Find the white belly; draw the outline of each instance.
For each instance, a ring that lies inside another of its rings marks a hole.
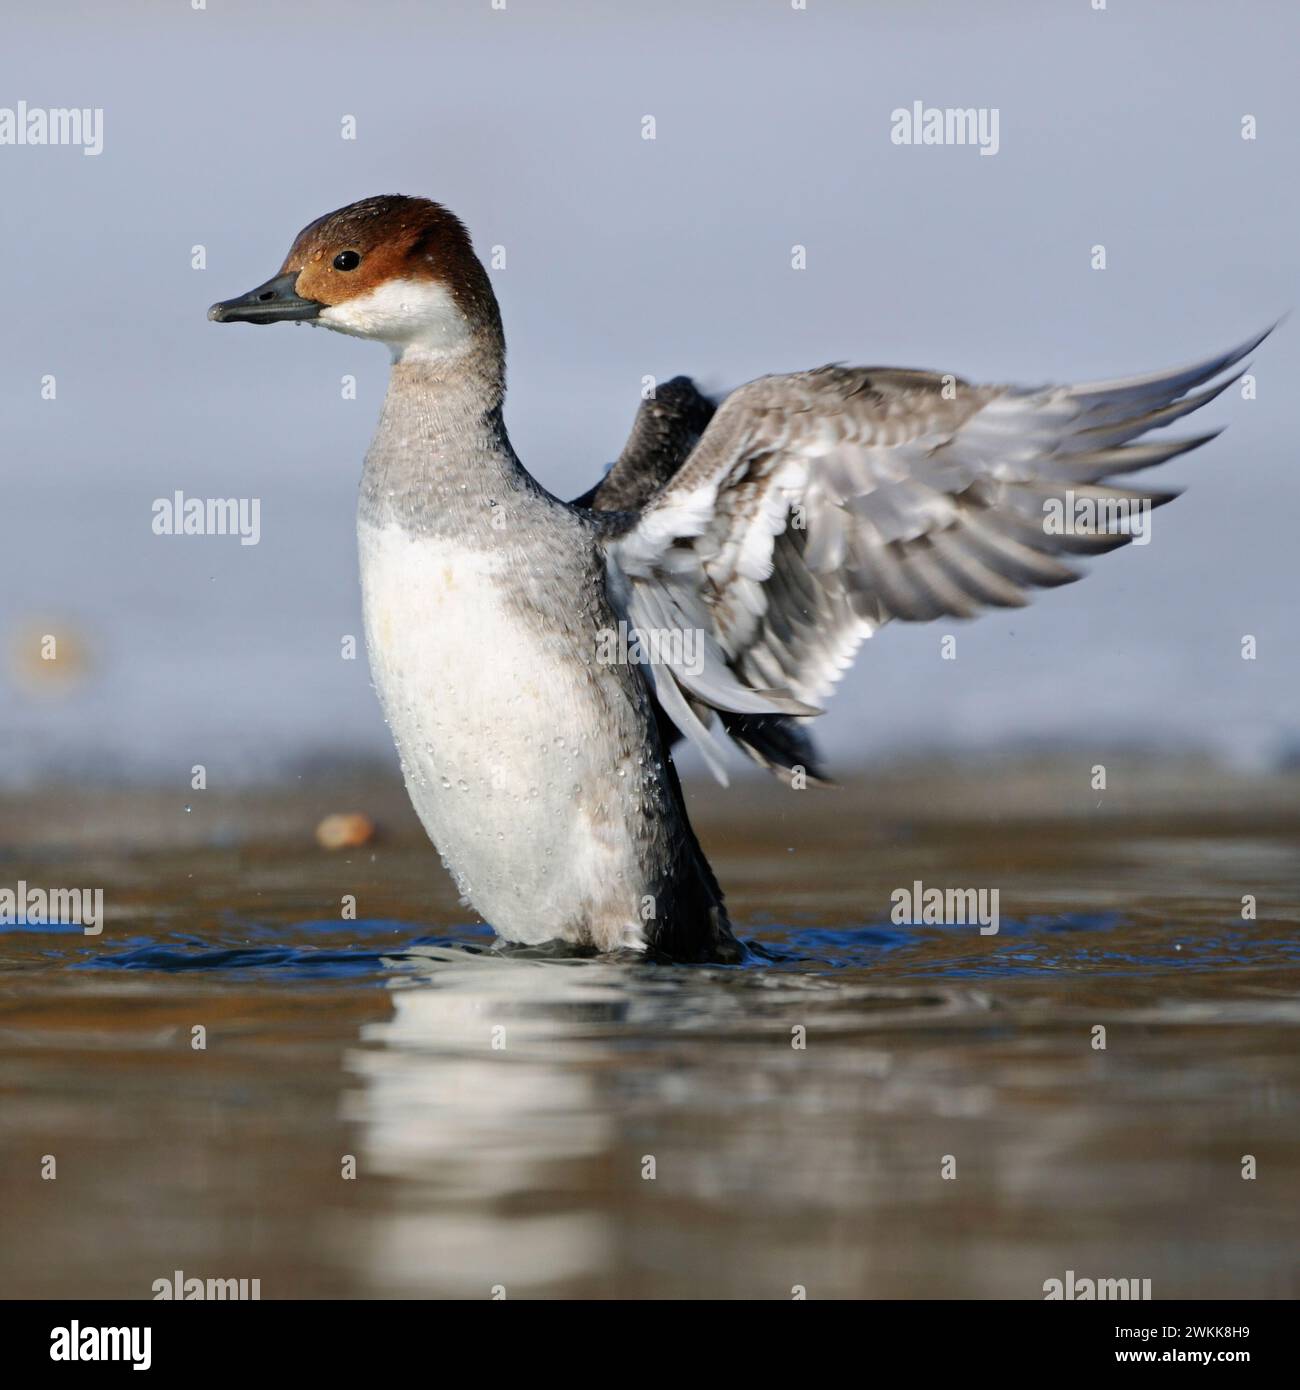
[[[645,772],[636,754],[622,763],[599,733],[607,724],[608,681],[595,693],[587,668],[560,644],[551,641],[508,600],[504,555],[362,521],[359,536],[366,631],[372,672],[398,750],[411,801],[466,901],[509,940],[534,943],[561,937],[592,941],[603,949],[642,945],[639,906],[644,893],[634,836]]]

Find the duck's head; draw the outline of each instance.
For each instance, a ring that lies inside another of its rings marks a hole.
[[[461,221],[441,205],[422,198],[392,195],[363,199],[315,220],[299,233],[276,276],[240,296],[212,305],[207,314],[212,321],[264,324],[286,321],[308,321],[351,335],[383,341],[398,355],[412,349],[435,354],[451,354],[484,337],[500,340],[500,318],[493,290]]]

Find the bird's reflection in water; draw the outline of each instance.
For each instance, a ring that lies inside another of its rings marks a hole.
[[[431,948],[419,983],[394,987],[392,1018],[363,1028],[363,1046],[349,1054],[346,1067],[364,1083],[345,1098],[345,1115],[362,1123],[366,1150],[359,1157],[370,1172],[402,1182],[405,1199],[389,1220],[372,1223],[370,1241],[375,1283],[426,1283],[445,1293],[487,1297],[495,1286],[514,1291],[587,1278],[608,1262],[606,1223],[591,1210],[554,1210],[538,1193],[560,1197],[579,1174],[602,1162],[616,1143],[616,1121],[598,1104],[599,1078],[574,1060],[592,1046],[581,1034],[622,1021],[629,1010],[624,968],[584,961],[563,964]]]
[[[394,1183],[393,1210],[367,1226],[370,1276],[377,1287],[394,1292],[489,1297],[493,1288],[511,1293],[649,1291],[672,1269],[672,1291],[685,1293],[695,1273],[719,1290],[788,1295],[800,1272],[780,1227],[804,1224],[794,1247],[823,1240],[815,1231],[836,1205],[858,1208],[892,1161],[889,1144],[862,1122],[869,1095],[890,1086],[890,1052],[848,1028],[845,1009],[899,1021],[987,1012],[975,991],[848,988],[811,974],[644,967],[600,960],[541,960],[431,946],[406,959],[391,991],[392,1017],[366,1026],[344,1065],[358,1083],[345,1097],[344,1118],[360,1126],[363,1170]],[[979,1095],[964,1085],[934,1103],[951,1114],[979,1108]],[[850,1279],[863,1254],[850,1249],[832,1257],[840,1278]],[[777,1238],[755,1249],[758,1224]],[[809,1058],[808,1029],[816,1033],[816,1052]]]

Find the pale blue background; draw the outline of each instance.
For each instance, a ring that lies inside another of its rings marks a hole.
[[[510,341],[509,423],[522,458],[556,492],[580,492],[620,447],[644,375],[691,371],[715,388],[832,359],[933,367],[987,380],[1074,380],[1168,366],[1235,342],[1297,303],[1300,13],[1292,3],[1214,3],[854,4],[841,0],[611,5],[531,3],[355,4],[34,4],[6,14],[0,104],[104,106],[105,152],[0,147],[3,295],[0,358],[5,564],[0,616],[0,781],[46,776],[180,778],[202,760],[213,782],[278,772],[318,753],[389,753],[365,663],[339,660],[340,634],[360,632],[353,535],[356,477],[385,383],[383,349],[307,328],[216,328],[205,307],[271,275],[301,224],[358,196],[394,190],[436,196],[466,219],[481,250],[503,243],[509,268],[494,275]],[[822,727],[840,765],[938,745],[970,750],[1030,739],[1204,748],[1246,764],[1266,764],[1297,743],[1296,541],[1299,323],[1292,322],[1258,354],[1259,400],[1224,397],[1209,413],[1228,435],[1170,472],[1190,493],[1156,518],[1153,544],[1105,558],[1082,584],[958,630],[959,661],[939,661],[940,626],[886,629],[865,651]],[[153,537],[150,502],[179,488],[195,495],[261,497],[263,543]],[[913,102],[999,107],[1001,152],[891,146],[890,111]],[[63,699],[33,697],[13,676],[17,634],[58,622],[79,630],[94,659],[89,679]],[[1107,245],[1109,270],[1089,269],[1092,243]],[[1239,659],[1245,632],[1259,637],[1259,661]],[[789,269],[791,244],[808,246],[808,270]],[[58,402],[39,399],[45,372],[58,376]],[[1240,139],[1242,113],[1258,117],[1259,140]],[[358,400],[340,400],[342,374],[357,375]],[[189,268],[194,243],[208,247],[208,269]],[[639,138],[643,114],[656,115],[658,140]],[[339,139],[343,115],[357,117],[358,140]]]

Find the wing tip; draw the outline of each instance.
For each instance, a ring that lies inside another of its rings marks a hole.
[[[1133,376],[1085,383],[1070,388],[1070,395],[1081,400],[1098,397],[1131,395],[1137,397],[1162,387],[1167,388],[1169,400],[1178,399],[1194,388],[1212,380],[1244,359],[1266,340],[1291,315],[1289,309],[1260,332],[1224,352],[1171,369]]]

